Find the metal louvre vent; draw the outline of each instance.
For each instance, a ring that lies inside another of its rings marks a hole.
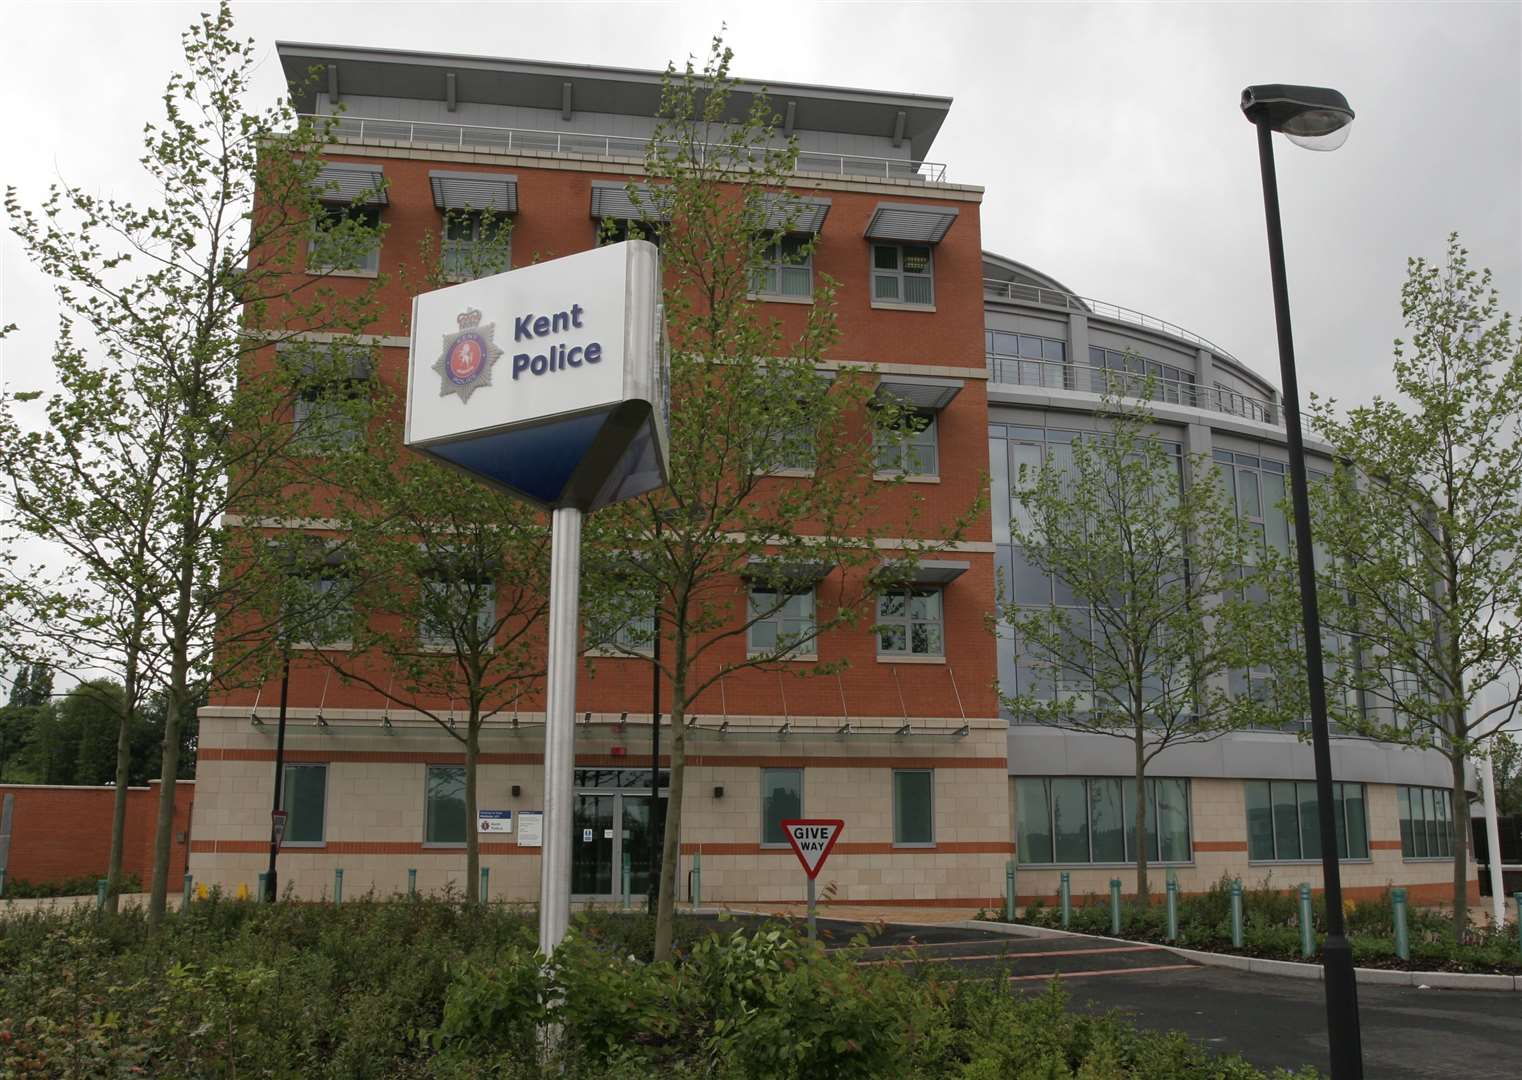
[[[785,230],[790,233],[817,235],[821,230],[831,204],[829,198],[813,198],[789,197],[781,193],[763,192],[762,205],[765,214],[764,229],[773,232]]]
[[[874,397],[890,397],[901,405],[924,410],[938,411],[948,406],[964,386],[964,381],[960,379],[926,376],[891,375],[882,377],[875,392]]]
[[[360,204],[370,206],[384,206],[389,204],[387,193],[383,186],[384,176],[382,166],[336,163],[325,163],[317,177],[311,182],[312,190],[322,202],[351,204],[362,194],[366,196]]]
[[[942,240],[956,219],[958,212],[956,207],[885,203],[880,203],[875,209],[864,235],[872,239],[902,242],[935,244]]]
[[[784,562],[780,559],[752,556],[739,573],[742,578],[770,585],[796,587],[812,585],[826,577],[833,569],[833,564],[826,561]]]
[[[428,173],[436,208],[440,210],[488,210],[499,213],[514,213],[518,212],[517,179],[515,175],[495,173],[476,173],[433,170]]]
[[[877,573],[879,580],[898,582],[915,585],[947,585],[970,569],[970,562],[961,560],[920,560],[912,566],[890,560],[882,562]]]
[[[670,221],[669,208],[663,205],[662,192],[647,185],[634,186],[640,197],[637,205],[624,184],[593,182],[591,193],[590,216],[596,220],[611,219],[617,221],[641,221],[665,223]]]

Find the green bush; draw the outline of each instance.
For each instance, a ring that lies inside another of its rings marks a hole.
[[[1216,1058],[1184,1037],[1141,1034],[1119,1019],[1072,1014],[1055,985],[1046,995],[1012,995],[1004,978],[965,978],[938,964],[858,963],[860,941],[830,952],[781,924],[715,935],[684,919],[677,959],[657,965],[637,956],[650,931],[645,915],[581,915],[551,964],[536,955],[532,913],[439,900],[262,905],[213,896],[151,931],[139,911],[103,918],[92,912],[36,913],[0,920],[0,1075],[24,1077],[275,1077],[632,1080],[851,1080],[876,1077],[1251,1080],[1263,1075],[1234,1058]]]
[[[95,876],[88,875],[35,883],[23,879],[7,877],[4,884],[3,899],[30,899],[87,896],[96,896],[99,882],[105,875]],[[119,895],[141,892],[141,882],[138,874],[125,875],[115,892]]]
[[[1522,972],[1522,957],[1515,926],[1470,928],[1463,947],[1453,942],[1452,918],[1431,909],[1407,907],[1410,961],[1402,961],[1395,953],[1393,903],[1389,889],[1373,900],[1345,902],[1344,922],[1358,966],[1463,972]],[[1230,905],[1231,879],[1224,876],[1203,893],[1179,899],[1177,946],[1287,960],[1301,960],[1298,887],[1280,889],[1268,877],[1243,892],[1243,945],[1239,951],[1231,943]],[[1166,913],[1161,896],[1154,896],[1152,905],[1127,904],[1122,908],[1121,937],[1160,944],[1166,942]],[[1109,900],[1089,894],[1073,907],[1068,930],[1106,936],[1111,934]],[[1016,921],[1046,928],[1061,927],[1061,910],[1034,901],[1022,911]],[[1327,929],[1324,896],[1312,900],[1312,922],[1318,951]]]

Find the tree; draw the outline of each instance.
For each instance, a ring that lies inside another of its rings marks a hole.
[[[789,188],[798,148],[776,136],[773,112],[762,94],[739,120],[730,115],[730,51],[716,38],[703,68],[665,74],[659,121],[644,163],[651,187],[627,189],[661,248],[664,306],[670,345],[670,487],[593,515],[585,550],[621,553],[596,572],[625,576],[634,612],[658,611],[659,670],[670,688],[670,783],[658,893],[655,956],[670,955],[686,760],[685,718],[692,700],[727,674],[743,668],[774,669],[831,630],[855,623],[877,594],[903,577],[879,572],[878,541],[888,521],[899,537],[917,534],[915,506],[895,483],[875,483],[874,437],[893,438],[905,429],[908,412],[889,399],[867,409],[875,378],[847,367],[831,384],[815,367],[836,338],[832,282],[821,281],[802,332],[790,337],[749,298],[766,253],[787,230],[767,222],[768,201]],[[768,643],[748,637],[752,625],[777,618],[791,598],[818,578],[814,617]],[[960,536],[962,523],[894,554],[898,571],[907,570],[919,552]],[[609,647],[643,658],[637,643],[594,627],[591,634]],[[812,479],[781,479],[775,473],[811,464]],[[791,192],[770,204],[795,217],[797,201]],[[881,510],[885,491],[905,496],[890,515]],[[839,664],[813,664],[810,673],[834,672]],[[738,583],[748,575],[753,585],[748,594]]]
[[[1126,740],[1132,746],[1136,893],[1141,903],[1149,898],[1147,771],[1153,761],[1170,748],[1209,740],[1274,715],[1267,701],[1230,690],[1231,673],[1262,666],[1274,651],[1273,623],[1257,600],[1262,541],[1241,529],[1207,458],[1183,460],[1147,432],[1153,420],[1145,406],[1108,395],[1097,415],[1109,423],[1107,429],[1050,451],[1039,468],[1022,467],[1014,485],[1011,533],[1019,557],[1055,583],[1051,602],[1029,605],[1001,598],[1001,620],[1016,639],[1019,692],[1002,696],[1006,707],[1023,719]]]
[[[1469,831],[1464,775],[1465,758],[1486,748],[1522,703],[1522,575],[1517,572],[1522,523],[1517,481],[1522,464],[1522,340],[1500,305],[1489,272],[1470,269],[1467,252],[1453,233],[1442,265],[1412,258],[1400,303],[1411,340],[1394,343],[1395,396],[1340,413],[1334,400],[1311,401],[1314,429],[1333,446],[1343,467],[1314,493],[1313,516],[1318,539],[1329,555],[1320,592],[1325,626],[1359,643],[1334,663],[1335,678],[1358,691],[1362,701],[1339,710],[1338,720],[1350,730],[1404,745],[1435,749],[1447,756],[1452,773],[1455,934],[1462,941],[1466,926]],[[1490,683],[1502,683],[1518,690],[1486,697]]]
[[[402,416],[397,396],[377,392],[364,402],[376,417],[364,418],[366,437],[328,458],[328,470],[338,490],[334,513],[345,540],[343,566],[352,602],[348,651],[321,650],[317,654],[346,680],[362,683],[393,704],[419,712],[460,743],[464,753],[466,900],[479,900],[479,863],[477,778],[481,731],[488,716],[512,706],[543,671],[543,622],[547,612],[549,531],[542,515],[525,504],[403,447]],[[429,235],[420,246],[417,272],[409,268],[400,275],[409,294],[498,271],[506,265],[511,223],[488,212],[450,211],[445,223],[446,237],[456,217],[480,219],[472,245],[451,244]]]
[[[62,462],[65,475],[21,476],[36,492],[20,525],[84,560],[83,571],[112,603],[113,620],[125,628],[120,651],[145,642],[158,660],[142,673],[165,697],[161,774],[149,916],[156,924],[165,910],[182,719],[197,680],[210,673],[213,639],[229,670],[239,670],[239,650],[267,647],[268,637],[250,616],[255,598],[282,587],[283,571],[246,530],[229,529],[225,514],[299,514],[304,462],[292,417],[296,400],[348,373],[344,352],[303,350],[306,364],[297,371],[270,356],[282,342],[316,331],[343,339],[373,322],[375,287],[331,282],[328,269],[352,260],[376,242],[376,230],[358,215],[324,213],[320,155],[330,122],[299,118],[284,99],[262,112],[246,109],[259,56],[252,41],[238,41],[226,2],[184,33],[185,69],[169,77],[162,122],[146,127],[143,166],[157,195],[145,206],[97,196],[76,185],[55,186],[39,212],[26,209],[12,188],[5,203],[23,250],[55,281],[65,320],[55,359],[64,387],[48,401],[49,428],[21,436],[19,460]],[[73,444],[61,442],[51,421],[78,416]],[[91,392],[106,387],[113,411],[102,417]],[[98,519],[106,523],[99,537],[87,526]],[[126,555],[124,576],[111,568]],[[123,776],[119,743],[119,798]]]
[[[39,713],[50,708],[54,673],[45,663],[23,659],[12,683],[6,706],[0,708],[0,782],[18,766],[22,766],[28,779],[35,779],[29,764],[30,754],[27,749]]]

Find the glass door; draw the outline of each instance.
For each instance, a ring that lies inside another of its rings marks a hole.
[[[614,828],[616,794],[577,794],[572,826],[572,894],[577,896],[605,897],[614,894],[614,855],[616,842]]]
[[[649,795],[622,794],[620,798],[621,804],[622,835],[621,862],[624,869],[623,882],[631,902],[637,905],[640,898],[647,896],[649,891],[649,877],[650,843],[656,842],[652,830]]]

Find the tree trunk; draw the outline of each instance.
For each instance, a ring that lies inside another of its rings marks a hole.
[[[1453,774],[1451,827],[1452,832],[1454,899],[1453,904],[1455,941],[1462,946],[1468,927],[1467,882],[1469,845],[1471,832],[1464,772],[1464,756],[1456,753],[1450,758]]]
[[[170,682],[167,698],[161,760],[161,789],[157,814],[152,878],[148,909],[148,923],[156,928],[162,921],[166,910],[169,865],[172,849],[180,734],[180,717],[187,701],[191,615],[196,545],[192,534],[186,533],[183,543],[175,618],[170,628],[171,651]]]
[[[672,686],[669,783],[655,930],[654,959],[659,962],[670,958],[674,933],[675,898],[685,774],[685,664],[679,660],[674,669]],[[685,650],[685,642],[679,639],[676,647]]]
[[[131,726],[136,713],[135,703],[138,686],[138,649],[134,646],[128,650],[125,660],[123,707],[118,734],[116,754],[115,786],[108,869],[108,891],[106,908],[112,915],[119,911],[118,893],[121,885],[126,813],[130,772],[131,742]],[[134,622],[134,641],[140,640],[143,619],[139,616]]]
[[[1134,781],[1135,789],[1135,805],[1136,863],[1137,905],[1144,907],[1150,905],[1150,894],[1148,878],[1147,810],[1146,787],[1146,763],[1144,755],[1143,734],[1138,724],[1134,745],[1135,753]]]
[[[465,899],[467,904],[474,905],[480,903],[479,874],[479,856],[477,770],[479,747],[480,710],[478,705],[472,704],[468,724],[465,747],[465,821],[466,870]]]

